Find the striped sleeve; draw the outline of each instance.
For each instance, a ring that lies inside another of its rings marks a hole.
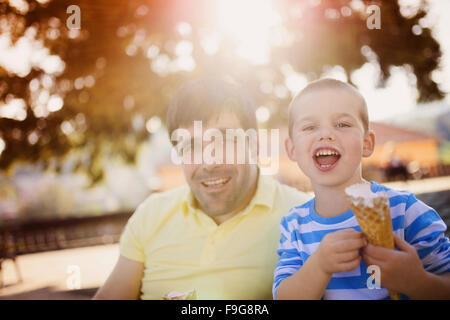
[[[444,235],[447,227],[435,210],[416,198],[412,193],[408,198],[405,209],[405,240],[416,248],[418,254],[423,264],[426,271],[439,274],[450,272],[450,240]]]
[[[272,290],[274,300],[278,299],[277,298],[277,290],[279,285],[281,281],[295,273],[303,264],[303,260],[300,255],[295,245],[296,240],[295,233],[289,230],[288,219],[285,217],[283,217],[279,227],[281,235],[280,237],[279,246],[277,253],[279,257],[275,270],[274,275],[274,281]]]

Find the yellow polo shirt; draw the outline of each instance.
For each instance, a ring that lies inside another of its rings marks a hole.
[[[141,299],[160,299],[166,294],[172,291],[184,292],[192,289],[196,289],[197,299],[272,299],[273,272],[278,258],[276,252],[280,238],[279,225],[282,217],[292,207],[302,204],[312,197],[295,189],[281,184],[269,176],[259,176],[257,189],[254,197],[245,209],[218,226],[212,218],[193,206],[193,196],[187,185],[163,193],[153,194],[144,201],[130,218],[120,239],[120,254],[127,258],[144,263],[145,268],[141,289]]]

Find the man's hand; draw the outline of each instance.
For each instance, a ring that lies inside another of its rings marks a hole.
[[[398,251],[368,244],[362,251],[363,258],[368,267],[370,265],[375,265],[379,267],[381,272],[380,277],[381,284],[380,285],[388,289],[408,295],[413,290],[417,289],[417,284],[421,281],[426,278],[427,274],[423,267],[420,259],[415,248],[404,240],[394,234],[395,245]]]
[[[359,252],[359,249],[367,245],[367,242],[363,236],[363,234],[352,229],[344,229],[346,230],[341,230],[325,235],[318,248],[317,253],[319,266],[322,271],[329,275],[336,273],[350,271],[358,267],[361,261],[361,256]]]

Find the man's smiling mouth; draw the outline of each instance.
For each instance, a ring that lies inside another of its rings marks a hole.
[[[217,188],[222,186],[229,182],[231,179],[231,177],[219,177],[221,178],[217,178],[205,180],[200,183],[205,187],[210,188]]]
[[[313,157],[314,162],[317,168],[322,171],[326,171],[330,170],[335,167],[341,156],[341,155],[338,150],[335,149],[330,147],[323,147],[315,150]]]

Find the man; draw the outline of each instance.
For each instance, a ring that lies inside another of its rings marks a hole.
[[[279,239],[278,226],[282,216],[293,206],[306,202],[310,197],[292,188],[282,185],[270,177],[261,175],[258,166],[246,156],[244,164],[238,161],[212,161],[185,161],[180,164],[188,185],[162,193],[150,195],[137,209],[126,225],[120,241],[120,257],[110,277],[96,295],[94,299],[160,299],[174,291],[181,293],[194,290],[197,299],[271,299],[271,288],[277,257],[276,251]],[[188,83],[177,92],[168,110],[167,121],[169,134],[172,138],[177,130],[183,130],[195,138],[179,141],[176,145],[179,150],[195,150],[199,145],[202,155],[211,144],[195,135],[194,121],[201,121],[203,130],[216,129],[223,133],[228,129],[256,130],[257,126],[254,107],[248,98],[237,86],[223,81],[208,79]],[[211,154],[221,151],[224,158],[237,149],[234,138],[229,146],[227,138],[227,147],[220,151],[217,146]]]

